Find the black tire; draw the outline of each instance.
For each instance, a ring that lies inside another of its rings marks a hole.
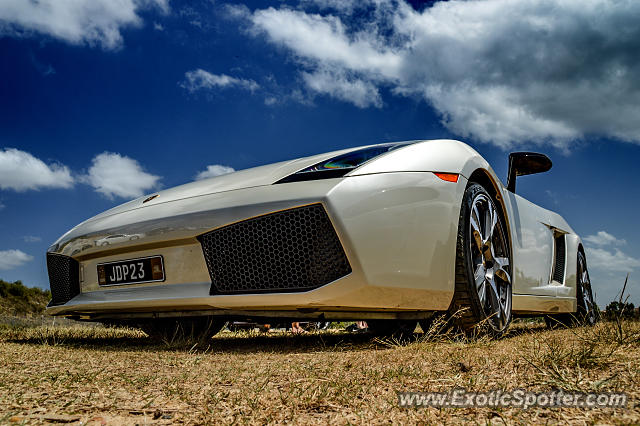
[[[467,333],[474,334],[483,331],[494,337],[502,335],[507,329],[512,319],[511,254],[509,241],[504,220],[489,193],[480,184],[470,183],[466,189],[463,199],[459,219],[456,252],[456,278],[454,295],[449,311],[454,323]],[[476,285],[476,273],[479,278]]]
[[[138,325],[150,338],[163,343],[181,342],[179,343],[203,343],[209,340],[221,330],[225,325],[225,321],[216,317],[207,316],[201,317],[190,317],[160,318],[140,323]]]
[[[367,320],[367,324],[369,333],[377,337],[382,337],[403,340],[412,338],[417,325],[417,321],[405,320]]]

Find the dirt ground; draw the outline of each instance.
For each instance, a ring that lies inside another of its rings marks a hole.
[[[190,346],[177,342],[153,343],[141,330],[63,325],[28,327],[0,326],[0,423],[123,424],[303,423],[371,424],[388,423],[449,423],[472,422],[483,424],[520,423],[599,423],[640,424],[640,325],[636,322],[602,323],[592,328],[548,330],[539,321],[514,324],[508,336],[499,340],[469,339],[449,333],[429,332],[408,343],[334,330],[295,335],[284,333],[222,332],[205,345]],[[627,408],[408,408],[399,408],[397,391],[449,391],[458,387],[474,391],[527,389],[538,392],[554,389],[588,392],[627,392]]]

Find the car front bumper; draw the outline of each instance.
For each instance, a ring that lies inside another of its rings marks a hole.
[[[47,307],[48,314],[80,317],[89,319],[130,317],[161,314],[206,312],[219,315],[252,314],[321,317],[327,318],[404,316],[448,309],[454,291],[456,238],[460,205],[467,180],[461,176],[457,183],[443,181],[430,172],[400,172],[353,176],[344,178],[253,187],[165,202],[88,220],[64,235],[49,252],[72,257],[79,263],[79,294],[64,304]],[[296,292],[210,295],[211,280],[198,236],[224,226],[268,214],[320,202],[325,208],[351,266],[351,273],[316,289]],[[103,288],[98,284],[97,264],[156,255],[163,255],[166,276],[164,283],[148,283]],[[131,240],[119,237],[114,244],[96,246],[96,241],[108,241],[111,235],[136,235]]]

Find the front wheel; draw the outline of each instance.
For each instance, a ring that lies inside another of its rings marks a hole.
[[[464,195],[459,220],[456,253],[456,276],[455,291],[449,314],[454,318],[455,323],[467,332],[476,332],[480,327],[495,337],[504,333],[512,320],[512,310],[511,255],[504,222],[488,192],[480,184],[469,184]]]

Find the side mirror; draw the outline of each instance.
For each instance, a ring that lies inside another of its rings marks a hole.
[[[507,185],[508,190],[515,193],[516,185],[516,178],[520,176],[545,172],[551,169],[552,165],[552,161],[545,154],[530,152],[514,152],[509,155],[509,165]]]

